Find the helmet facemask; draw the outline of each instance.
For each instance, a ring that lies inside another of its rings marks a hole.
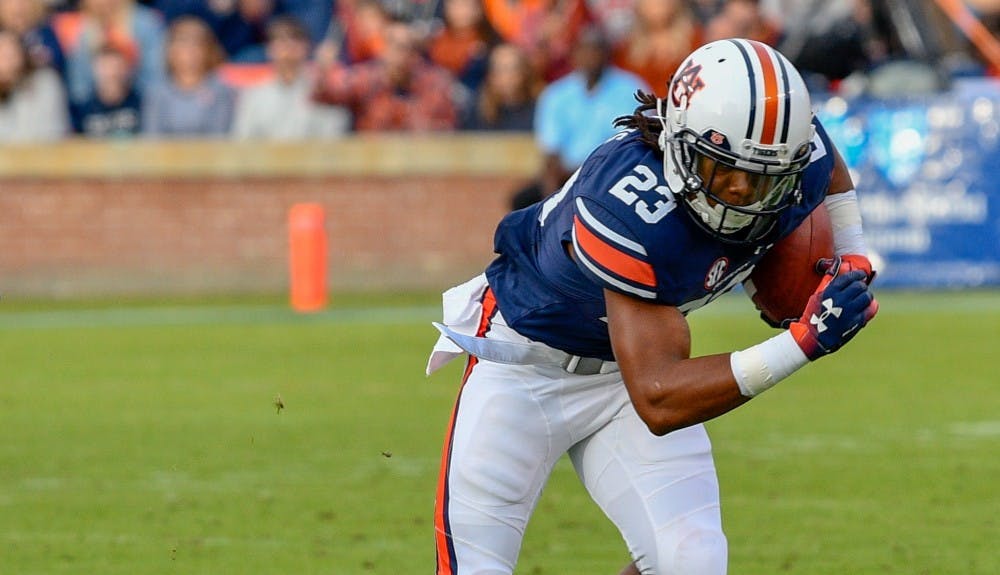
[[[665,169],[676,169],[685,189],[676,192],[695,221],[713,236],[727,243],[744,243],[759,241],[772,230],[782,212],[801,200],[800,188],[802,173],[808,164],[808,146],[799,152],[789,166],[782,166],[778,163],[750,162],[709,141],[715,134],[701,136],[683,128],[666,139],[667,148],[664,152]],[[745,181],[746,191],[736,203],[731,196],[727,202],[723,180],[737,170]]]

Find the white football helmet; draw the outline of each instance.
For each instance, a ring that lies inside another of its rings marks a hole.
[[[709,43],[696,50],[681,64],[670,83],[667,97],[658,101],[658,116],[663,125],[659,143],[664,155],[664,173],[670,188],[698,224],[720,240],[732,243],[754,242],[765,236],[774,226],[780,213],[801,200],[801,175],[809,162],[814,131],[810,98],[802,78],[790,62],[773,48],[759,42],[742,39],[728,39]],[[733,170],[742,170],[741,179],[751,191],[734,201],[734,195],[721,193]]]

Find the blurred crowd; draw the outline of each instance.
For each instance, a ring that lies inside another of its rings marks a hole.
[[[15,0],[0,0],[0,142],[44,142],[69,137],[221,137],[280,140],[334,138],[360,131],[517,131],[533,133],[546,154],[546,175],[538,185],[547,190],[573,170],[588,150],[611,134],[613,117],[630,112],[636,88],[664,94],[668,80],[686,53],[705,42],[726,37],[747,37],[776,46],[798,65],[816,90],[830,90],[855,72],[867,70],[906,53],[905,41],[892,31],[891,3],[867,0]],[[996,37],[1000,2],[979,0],[974,8]],[[996,74],[970,50],[972,74]]]

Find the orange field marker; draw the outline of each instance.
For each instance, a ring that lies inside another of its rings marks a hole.
[[[323,206],[315,203],[301,203],[292,205],[288,217],[289,239],[290,305],[297,312],[312,312],[321,310],[328,304],[327,283],[327,240],[324,226],[325,218]]]

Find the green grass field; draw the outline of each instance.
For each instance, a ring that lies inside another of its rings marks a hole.
[[[404,574],[433,572],[432,508],[441,441],[458,385],[458,364],[428,379],[422,375],[426,354],[435,337],[436,297],[338,299],[328,313],[297,317],[278,302],[258,301],[0,306],[0,574]],[[710,423],[719,468],[732,574],[995,574],[1000,572],[1000,370],[994,365],[1000,338],[1000,293],[882,294],[880,317],[843,352],[808,367],[747,406]],[[526,535],[518,574],[613,574],[628,561],[622,541],[588,499],[565,460],[558,466]],[[753,344],[772,332],[757,319],[743,296],[732,296],[692,317],[696,353],[720,352]]]

